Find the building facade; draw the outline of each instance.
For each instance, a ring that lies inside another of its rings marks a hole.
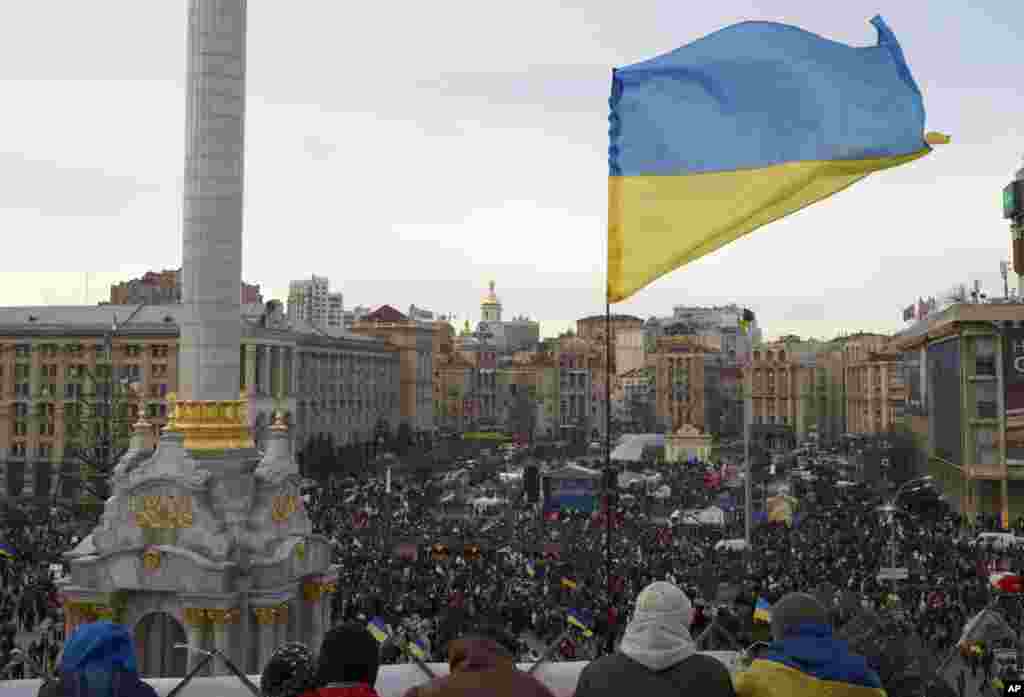
[[[905,390],[904,375],[899,363],[899,354],[885,350],[890,338],[882,335],[862,335],[847,341],[843,348],[844,356],[847,411],[846,432],[855,435],[875,435],[887,433],[898,425],[907,396]]]
[[[610,325],[613,348],[613,371],[617,376],[645,367],[646,359],[644,336],[644,321],[638,317],[627,315],[612,315],[608,323],[604,315],[594,315],[576,321],[577,337],[596,344],[605,342],[606,324]]]
[[[894,337],[887,350],[899,353],[907,390],[903,423],[914,436],[930,473],[940,484],[948,500],[969,516],[978,513],[995,516],[1007,523],[1024,514],[1024,428],[1021,423],[1024,405],[1020,368],[1024,368],[1024,305],[957,303],[935,313]]]
[[[292,322],[305,323],[316,327],[339,329],[344,327],[345,321],[342,292],[329,292],[329,278],[314,275],[309,279],[290,281],[287,308],[288,317]]]
[[[503,308],[500,300],[495,293],[495,281],[490,281],[489,290],[482,301],[480,307],[481,319],[477,330],[488,333],[491,343],[500,355],[507,355],[519,350],[535,349],[540,340],[540,332],[539,323],[524,316],[519,316],[508,321],[502,318]]]
[[[154,440],[167,415],[167,396],[178,391],[178,349],[182,306],[147,306],[109,338],[112,351],[108,354],[106,344],[115,315],[124,321],[136,307],[106,306],[0,308],[0,495],[74,498],[76,488],[68,477],[79,465],[64,456],[68,423],[81,399],[103,399],[114,383],[131,385],[124,398],[131,420],[143,415],[152,426]],[[257,443],[261,442],[276,410],[286,414],[295,443],[300,445],[316,434],[331,434],[337,444],[369,441],[379,421],[388,424],[392,433],[399,419],[399,350],[383,341],[354,336],[332,337],[283,325],[240,318],[242,333],[240,391],[248,395],[250,418]]]
[[[674,433],[685,425],[693,426],[703,433],[716,435],[720,432],[722,408],[720,383],[721,379],[722,359],[721,353],[698,338],[689,336],[664,336],[657,339],[654,352],[650,356],[655,369],[656,416],[662,431]]]
[[[440,331],[436,322],[423,322],[412,320],[389,305],[384,305],[353,324],[352,334],[375,338],[392,346],[398,350],[400,366],[400,420],[408,424],[413,433],[432,433],[435,427],[434,422],[434,378],[435,368],[433,356],[436,332]]]
[[[182,300],[181,291],[181,268],[175,270],[151,271],[138,278],[110,286],[110,305],[135,305],[139,304],[154,305],[180,304]],[[254,285],[241,282],[241,301],[243,305],[263,302],[259,284]]]

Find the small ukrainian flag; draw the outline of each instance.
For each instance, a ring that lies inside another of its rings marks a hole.
[[[770,623],[771,619],[771,607],[767,600],[761,597],[759,597],[756,603],[753,618],[755,622]]]
[[[574,590],[577,588],[577,582],[570,578],[566,577],[562,577],[561,582],[562,587]]]
[[[585,637],[589,638],[593,636],[593,632],[586,622],[584,621],[582,613],[577,610],[570,610],[567,615],[567,621],[569,625],[576,627],[581,630]]]
[[[426,660],[426,647],[420,638],[409,642],[408,647],[410,653],[417,658],[421,660]]]
[[[384,620],[379,617],[374,617],[369,622],[367,626],[368,631],[371,633],[378,642],[383,643],[388,637]]]
[[[526,572],[529,577],[534,578],[536,575],[536,569],[533,562],[528,560],[526,563]]]
[[[14,560],[17,556],[16,552],[13,547],[5,543],[0,543],[0,557]]]

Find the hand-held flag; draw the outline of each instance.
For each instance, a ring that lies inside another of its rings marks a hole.
[[[871,20],[878,33],[877,46],[851,47],[791,26],[767,22],[746,22],[730,26],[657,58],[614,70],[610,108],[608,255],[608,302],[620,302],[666,273],[706,255],[764,225],[836,193],[873,172],[910,162],[932,151],[930,145],[948,142],[949,137],[924,132],[924,102],[894,34],[879,16]]]

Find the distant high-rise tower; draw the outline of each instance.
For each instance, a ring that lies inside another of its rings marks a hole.
[[[343,294],[339,292],[329,293],[329,278],[313,275],[311,279],[291,281],[289,287],[287,314],[290,320],[304,322],[323,328],[342,328],[344,324]]]

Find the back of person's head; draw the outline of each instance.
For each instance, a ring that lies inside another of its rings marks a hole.
[[[297,697],[316,687],[316,663],[311,651],[302,643],[290,643],[282,646],[275,650],[264,667],[260,681],[260,692],[265,697]]]
[[[362,623],[348,623],[329,630],[324,637],[321,645],[317,664],[316,683],[321,687],[334,683],[365,683],[372,686],[376,683],[380,664],[380,647],[377,641]]]
[[[518,650],[515,640],[503,628],[485,623],[468,633],[449,642],[447,648],[449,666],[450,672],[478,670],[492,668],[502,664],[513,664]]]
[[[684,592],[674,584],[664,581],[656,581],[643,588],[636,598],[632,622],[642,624],[654,621],[661,623],[668,623],[678,625],[686,629],[692,624],[694,614],[692,604]]]
[[[822,625],[829,625],[829,619],[828,612],[818,600],[812,596],[804,593],[790,593],[779,600],[771,609],[771,630],[773,638],[777,641],[781,641],[786,636],[792,633],[801,625],[811,624]]]
[[[105,621],[83,624],[74,631],[65,644],[57,669],[62,692],[81,691],[96,697],[114,697],[115,685],[125,684],[125,680],[137,683],[138,675],[134,645],[131,635],[124,626]]]

